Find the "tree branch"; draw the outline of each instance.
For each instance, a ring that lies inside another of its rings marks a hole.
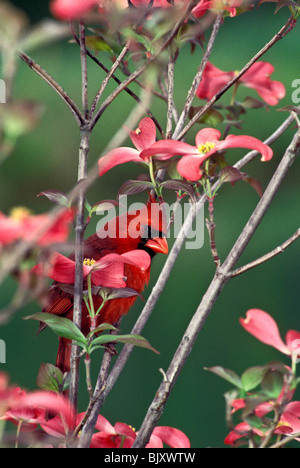
[[[208,61],[215,41],[221,25],[223,21],[223,10],[217,16],[215,21],[213,27],[206,49],[191,86],[188,92],[187,98],[185,103],[181,114],[178,121],[173,135],[173,139],[176,139],[182,128],[189,112],[199,84],[202,78],[203,72],[206,65]]]
[[[19,55],[22,60],[49,85],[50,85],[61,98],[67,105],[71,111],[74,116],[77,123],[80,126],[84,125],[85,121],[83,116],[78,108],[74,102],[70,97],[56,81],[39,65],[31,58],[26,54],[24,52],[20,52]]]
[[[149,108],[147,108],[142,100],[131,90],[126,86],[124,88],[124,92],[131,96],[134,100],[140,104],[143,109],[147,114],[154,122],[158,130],[163,137],[164,133],[159,123],[155,117],[152,113]],[[106,73],[109,74],[110,70],[106,67],[87,49],[86,50],[87,55]],[[112,73],[110,77],[112,79],[119,85],[121,85],[122,81]],[[79,46],[80,43],[79,39],[74,30],[73,29],[72,32],[74,39]],[[95,105],[93,100],[90,111],[90,119],[92,116],[92,110],[95,111],[92,106],[96,106]],[[101,95],[102,93],[104,91],[101,91]]]
[[[286,249],[300,237],[300,228],[298,228],[296,232],[283,243],[268,253],[249,263],[243,266],[238,268],[231,273],[231,278],[235,277],[253,268],[254,268],[271,259],[277,255],[284,252]]]
[[[80,184],[78,188],[77,215],[75,229],[75,273],[74,292],[73,315],[73,323],[81,330],[82,306],[83,284],[84,239],[85,229],[85,198],[86,188],[84,184]],[[77,405],[77,400],[79,377],[80,347],[73,342],[72,347],[70,363],[70,380],[69,395],[70,401],[76,409]],[[81,138],[79,152],[78,172],[77,179],[78,183],[86,179],[87,175],[87,166],[89,150],[89,143],[91,131],[88,126],[86,128],[82,127],[80,133]],[[85,25],[80,21],[80,50],[82,77],[82,102],[85,115],[88,116],[87,70],[85,40]]]
[[[86,53],[85,30],[85,25],[81,20],[79,23],[80,45],[81,70],[82,76],[82,102],[85,119],[88,119],[89,108],[88,103],[88,85],[87,66]]]

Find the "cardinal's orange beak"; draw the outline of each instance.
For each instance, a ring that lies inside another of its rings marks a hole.
[[[155,237],[157,238],[150,239],[147,241],[145,245],[149,248],[153,250],[154,252],[159,253],[168,254],[168,245],[167,241],[165,237],[159,238],[160,237]]]

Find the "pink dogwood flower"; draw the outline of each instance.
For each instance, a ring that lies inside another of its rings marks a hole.
[[[21,406],[7,410],[3,417],[0,419],[4,421],[8,421],[14,423],[12,424],[18,425],[22,424],[21,431],[34,431],[38,426],[40,419],[44,416],[45,410],[35,407],[26,407]]]
[[[273,106],[278,104],[279,100],[285,96],[285,87],[281,82],[277,81],[271,80],[270,76],[274,72],[274,68],[269,62],[255,62],[249,69],[239,80],[238,83],[255,90],[264,101],[269,105]],[[208,62],[203,72],[202,80],[199,85],[196,94],[198,98],[209,100],[227,84],[232,79],[236,76],[237,72],[233,71],[226,72],[219,69],[209,62]]]
[[[77,18],[83,16],[96,6],[100,2],[97,0],[53,0],[50,3],[50,10],[53,15],[57,18],[61,20],[67,20]]]
[[[280,335],[276,322],[269,314],[262,310],[258,309],[251,309],[247,311],[245,320],[242,318],[239,320],[242,327],[260,341],[275,348],[284,354],[297,358],[300,354],[300,332],[293,330],[289,330],[286,334],[286,342],[284,343]]]
[[[74,217],[74,211],[66,209],[61,212],[56,219],[51,222],[49,214],[42,214],[34,215],[30,213],[30,211],[22,207],[17,207],[12,210],[10,217],[0,212],[0,246],[7,245],[21,239],[27,241],[34,239],[37,235],[37,243],[41,246],[45,246],[54,243],[65,241],[68,237],[70,231],[70,227]],[[39,237],[38,234],[43,228],[43,224],[46,225],[49,223],[49,227]]]
[[[92,436],[90,448],[131,448],[136,438],[137,434],[131,426],[121,422],[117,422],[114,426],[103,416],[99,414],[95,427],[96,432]],[[163,448],[164,443],[173,448],[190,448],[190,442],[187,436],[181,431],[175,428],[164,426],[159,426],[154,429],[146,448]],[[57,438],[61,444],[66,440],[66,429],[59,415],[49,420],[40,421],[40,425],[45,432],[53,437]],[[77,427],[81,422],[85,413],[79,413],[76,417],[73,427]]]
[[[53,392],[39,390],[27,393],[19,388],[16,389],[14,389],[14,397],[11,396],[6,411],[0,419],[1,420],[9,421],[17,425],[20,425],[21,431],[32,431],[42,424],[46,421],[46,412],[49,411],[55,415],[55,418],[59,418],[64,428],[65,433],[74,430],[75,412],[73,407],[68,399]]]
[[[5,415],[6,411],[13,407],[17,406],[19,401],[26,393],[18,387],[13,386],[9,384],[9,379],[8,375],[4,372],[0,372],[0,419]]]
[[[107,419],[100,415],[97,421],[96,428],[99,432],[95,433],[92,438],[91,448],[131,448],[136,438],[137,434],[133,428],[123,423],[117,422],[113,427]],[[173,448],[190,448],[190,441],[184,433],[178,429],[166,426],[158,426],[153,431],[148,444],[147,443],[146,448],[163,448],[164,443]]]
[[[209,10],[221,10],[228,11],[230,17],[236,16],[236,8],[241,6],[245,0],[226,0],[228,1],[220,0],[201,0],[192,11],[192,14],[197,18],[201,17]]]
[[[247,439],[250,435],[255,434],[261,437],[264,436],[264,433],[258,429],[251,427],[247,422],[244,422],[237,424],[233,430],[228,434],[224,440],[225,445],[233,445],[235,444],[237,440],[244,438],[242,437],[247,437]]]
[[[200,179],[202,175],[202,171],[200,167],[205,160],[216,152],[231,148],[245,148],[259,151],[262,155],[261,161],[267,161],[272,158],[273,152],[270,147],[266,145],[259,140],[253,137],[244,135],[229,135],[223,140],[219,140],[222,134],[219,130],[212,128],[206,128],[199,131],[196,136],[196,147],[184,142],[173,140],[162,140],[153,144],[147,149],[143,150],[140,154],[140,158],[147,161],[151,157],[162,159],[167,159],[173,156],[183,156],[176,167],[181,176],[191,181],[196,181]]]
[[[155,8],[168,8],[172,6],[172,3],[168,2],[168,0],[154,0],[152,6]],[[131,0],[131,2],[134,6],[139,7],[146,7],[151,2],[148,0]],[[182,3],[182,0],[175,0],[174,4],[178,3]]]
[[[279,422],[275,431],[273,432],[276,434],[287,434],[291,436],[294,434],[299,433],[300,429],[300,401],[294,401],[287,404],[280,418]],[[300,438],[296,438],[295,440],[300,441]]]
[[[91,281],[93,285],[98,286],[117,288],[127,287],[124,276],[124,263],[135,265],[143,271],[149,268],[151,259],[147,252],[140,250],[134,250],[120,255],[115,253],[109,254],[97,261],[90,259],[85,259],[83,266],[83,279],[91,273]],[[36,265],[32,268],[32,272],[38,275],[40,274],[61,283],[74,284],[75,276],[75,261],[66,257],[59,253],[55,253],[50,260],[50,266],[40,264]]]

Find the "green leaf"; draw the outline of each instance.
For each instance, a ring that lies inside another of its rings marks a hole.
[[[151,350],[156,353],[159,354],[159,353],[156,349],[152,347],[148,341],[140,335],[129,334],[127,335],[103,335],[98,337],[93,340],[92,345],[92,349],[96,346],[102,346],[108,343],[113,343],[117,342],[130,344],[136,346],[137,346]]]
[[[118,194],[118,198],[121,195],[131,195],[140,193],[144,191],[153,189],[154,187],[153,183],[151,182],[144,181],[138,180],[129,180],[124,183],[123,184],[119,190]]]
[[[95,204],[90,208],[89,213],[90,217],[95,211],[98,214],[109,210],[118,206],[119,206],[119,202],[115,200],[104,200]]]
[[[248,369],[242,374],[241,379],[243,386],[244,390],[247,392],[253,389],[258,386],[261,382],[263,378],[266,371],[265,366],[255,366]]]
[[[224,119],[221,113],[216,110],[212,108],[211,108],[202,115],[197,121],[197,123],[205,124],[206,125],[212,127],[216,127],[221,123],[222,123]],[[202,109],[202,105],[198,107],[191,107],[191,109],[189,113],[189,118],[191,119]]]
[[[68,207],[67,206],[69,205],[69,201],[67,196],[62,192],[58,190],[47,190],[42,192],[41,192],[36,196],[38,197],[42,196],[46,196],[52,203],[60,205]]]
[[[243,179],[244,174],[240,172],[237,168],[235,168],[232,166],[227,166],[223,168],[222,169],[220,173],[220,180],[222,183],[225,182],[235,183],[237,181]]]
[[[86,38],[86,43],[87,47],[95,51],[103,51],[112,54],[114,53],[112,49],[108,43],[105,39],[95,35],[88,35]]]
[[[178,160],[179,162],[180,158],[173,158],[172,160],[168,160],[166,165],[168,174],[171,179],[175,179],[180,180],[180,176],[181,177],[178,171],[177,170]]]
[[[255,109],[263,107],[267,108],[267,107],[264,102],[256,98],[255,98],[248,96],[243,100],[242,104],[244,107],[252,109]]]
[[[113,325],[105,323],[102,323],[88,334],[86,338],[87,338],[88,341],[90,337],[95,334],[100,333],[106,330],[111,330],[116,331],[117,329]]]
[[[191,185],[191,184],[185,181],[181,180],[171,179],[173,180],[167,180],[161,183],[161,186],[167,189],[171,189],[171,190],[187,192],[192,200],[196,201],[196,198],[194,189]]]
[[[23,318],[26,319],[32,319],[40,321],[46,324],[55,333],[59,336],[69,339],[77,341],[79,343],[86,345],[87,341],[86,337],[83,334],[76,326],[72,321],[68,319],[63,317],[59,317],[52,314],[41,312],[39,312],[29,316]]]
[[[37,381],[37,386],[43,390],[52,391],[58,393],[62,390],[63,384],[63,374],[61,370],[57,367],[52,364],[48,363],[42,363],[38,372]]]
[[[251,177],[246,174],[243,177],[243,181],[247,182],[257,193],[260,197],[263,195],[263,189],[261,184],[259,180],[255,178]]]
[[[269,398],[275,399],[278,397],[282,390],[284,381],[282,372],[275,370],[276,371],[270,370],[268,370],[265,374],[263,380],[262,378],[261,387],[262,389]]]
[[[102,287],[98,289],[98,293],[105,301],[114,299],[119,298],[126,298],[139,295],[138,296],[142,298],[142,296],[135,290],[131,288],[114,288]]]
[[[229,369],[224,368],[220,366],[214,366],[209,368],[205,368],[205,370],[212,372],[232,384],[236,387],[243,390],[243,385],[241,380],[239,376],[233,371]]]

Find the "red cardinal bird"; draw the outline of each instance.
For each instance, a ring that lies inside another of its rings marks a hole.
[[[88,238],[84,244],[84,257],[97,261],[106,255],[112,253],[122,254],[137,249],[142,249],[148,253],[152,259],[156,253],[168,254],[168,246],[165,236],[165,220],[162,207],[152,196],[142,210],[126,213],[109,221],[102,230]],[[48,293],[47,305],[42,311],[71,319],[73,315],[73,297],[71,293],[63,291],[58,284],[54,283]],[[100,313],[97,320],[96,326],[105,323],[116,325],[121,317],[126,314],[134,303],[137,295],[125,298],[118,298],[107,301]],[[150,267],[144,271],[133,265],[124,264],[124,274],[126,278],[126,287],[131,288],[140,293],[148,283],[150,278]],[[71,341],[60,337],[56,365],[64,373],[70,370]],[[84,334],[89,333],[91,324],[89,314],[83,300],[82,305],[82,322],[81,329]],[[93,297],[95,311],[99,308],[103,299],[98,295]],[[38,333],[45,328],[45,324],[41,323]],[[102,236],[104,231],[106,236]]]

